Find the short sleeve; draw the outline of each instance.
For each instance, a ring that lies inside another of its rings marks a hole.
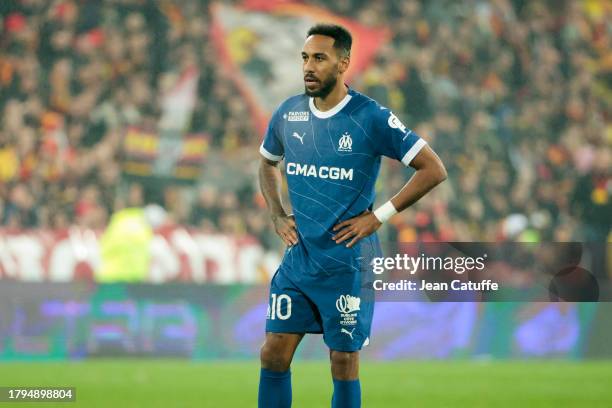
[[[272,116],[269,123],[262,143],[259,150],[262,156],[269,160],[277,162],[282,160],[284,156],[284,148],[279,128],[281,124],[279,110],[277,110]]]
[[[414,158],[427,143],[411,130],[407,128],[397,117],[395,114],[388,109],[379,106],[374,116],[374,132],[376,140],[376,146],[379,154],[401,161],[405,166],[409,166]]]

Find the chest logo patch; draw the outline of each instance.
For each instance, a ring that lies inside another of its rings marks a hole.
[[[286,120],[290,122],[303,121],[309,121],[309,112],[307,111],[293,111],[291,112],[287,112],[289,113],[282,116],[286,119]]]
[[[339,140],[339,142],[338,151],[347,152],[352,152],[352,139],[349,133],[345,131]]]

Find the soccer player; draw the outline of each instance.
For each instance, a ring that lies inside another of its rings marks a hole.
[[[271,282],[265,341],[260,353],[261,367],[258,403],[260,408],[290,407],[292,398],[290,366],[295,350],[305,333],[322,333],[325,344],[329,347],[333,386],[332,407],[361,407],[361,393],[358,373],[360,348],[368,344],[373,310],[373,290],[368,281],[371,273],[370,260],[382,253],[375,231],[391,216],[411,205],[446,178],[446,171],[440,160],[423,139],[404,126],[390,110],[347,86],[342,79],[349,66],[352,37],[342,26],[319,24],[309,29],[302,53],[305,93],[287,99],[273,114],[260,149],[261,157],[259,180],[276,231],[287,246],[282,262]],[[381,156],[391,157],[417,170],[408,182],[395,196],[373,212],[375,182],[380,168]],[[283,158],[293,215],[287,214],[281,201],[281,173],[277,166]]]

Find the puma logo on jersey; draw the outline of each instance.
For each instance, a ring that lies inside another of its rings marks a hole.
[[[293,132],[292,135],[292,136],[296,138],[300,141],[302,145],[304,144],[303,139],[305,135],[305,133],[304,133],[300,136],[297,132]]]
[[[341,328],[341,333],[347,334],[353,341],[353,333],[355,329],[354,327],[351,331],[349,331],[345,328]]]

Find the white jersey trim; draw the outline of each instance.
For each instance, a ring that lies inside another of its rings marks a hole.
[[[281,156],[275,155],[267,151],[262,144],[260,147],[259,151],[262,156],[269,160],[277,162],[281,161],[283,158],[282,154]]]
[[[414,158],[419,152],[427,143],[424,139],[419,139],[410,149],[404,156],[401,160],[401,161],[405,166],[409,166],[411,162]]]
[[[317,109],[314,103],[314,98],[312,97],[309,98],[309,106],[311,111],[317,118],[324,119],[330,118],[340,111],[344,106],[346,106],[352,97],[348,92],[347,94],[337,105],[330,109],[326,111],[321,111]]]

